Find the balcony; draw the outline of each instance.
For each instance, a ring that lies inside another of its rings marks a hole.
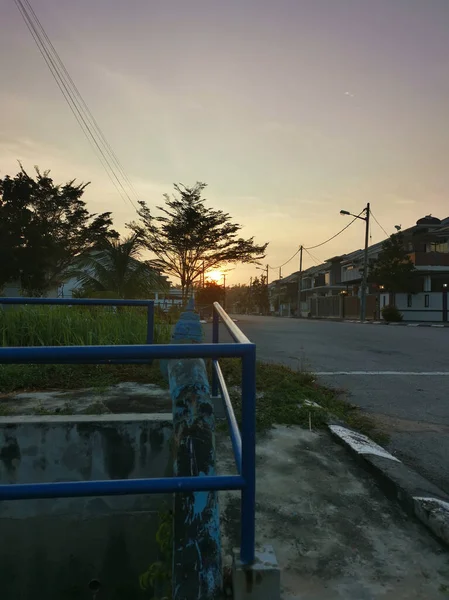
[[[449,253],[431,252],[414,252],[409,254],[411,260],[416,267],[425,266],[445,266],[449,267]]]

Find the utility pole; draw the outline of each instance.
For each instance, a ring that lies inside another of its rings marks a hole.
[[[361,321],[364,322],[366,318],[366,292],[368,272],[368,255],[369,233],[370,209],[370,203],[367,204],[365,211],[366,212],[365,219],[365,236],[364,259],[364,268],[362,281],[361,298]]]
[[[249,298],[247,312],[248,315],[248,312],[251,313],[252,301],[252,277],[250,277],[249,294]],[[249,311],[248,309],[249,307]]]
[[[360,318],[361,322],[364,322],[366,318],[366,292],[368,272],[368,255],[369,233],[370,211],[370,203],[367,203],[366,207],[359,215],[355,215],[345,210],[340,211],[340,215],[349,215],[361,220],[365,221],[365,236],[364,259],[363,272],[361,285],[360,304]],[[364,211],[365,216],[360,216]]]
[[[226,273],[224,273],[223,276],[223,308],[226,309]]]
[[[267,263],[266,268],[266,279],[267,299],[268,305],[267,312],[268,310],[267,315],[268,317],[270,313],[271,304],[270,301],[269,286],[268,288],[269,280],[269,266]]]
[[[282,278],[281,266],[280,268],[279,266],[279,280],[283,279]]]
[[[300,248],[299,275],[298,292],[298,317],[301,317],[301,304],[302,296],[301,298],[302,288],[302,274],[303,266],[302,268],[303,258],[303,245],[301,245]]]

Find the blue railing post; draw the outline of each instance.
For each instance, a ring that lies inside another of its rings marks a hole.
[[[146,344],[154,344],[154,302],[150,301],[148,304],[147,313],[147,329]]]
[[[213,314],[212,337],[212,343],[219,343],[219,317],[218,312],[213,305]],[[217,397],[219,392],[218,385],[218,378],[214,368],[212,366],[212,379],[211,392],[213,397]]]
[[[220,526],[218,493],[212,491],[176,494],[174,500],[173,543],[173,574],[172,578],[173,600],[184,600],[198,598],[205,600],[214,600],[219,596],[222,586],[222,567]],[[215,475],[215,418],[205,363],[203,359],[190,359],[168,361],[167,369],[173,406],[173,464],[175,477],[190,477],[207,478]],[[201,343],[203,333],[199,316],[194,310],[194,302],[192,298],[175,327],[172,340],[178,343]]]
[[[255,552],[255,463],[256,391],[256,357],[255,346],[251,346],[242,358],[242,474],[245,484],[242,491],[241,510],[241,543],[240,558],[243,564],[250,564],[254,562]]]

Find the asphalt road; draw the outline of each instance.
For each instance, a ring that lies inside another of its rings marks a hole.
[[[320,380],[330,385],[347,390],[351,402],[373,414],[390,436],[389,450],[449,494],[449,328],[403,327],[269,317],[237,316],[239,326],[256,345],[259,359],[281,363],[310,370],[318,374]]]

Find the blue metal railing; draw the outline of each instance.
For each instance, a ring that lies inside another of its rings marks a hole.
[[[141,307],[147,307],[147,326],[146,343],[151,345],[154,341],[154,300],[148,300],[107,299],[67,298],[37,298],[15,297],[0,298],[0,305],[51,305],[74,306],[109,306],[116,307],[120,306]]]
[[[219,389],[224,402],[237,469],[237,475],[162,478],[154,479],[130,479],[107,481],[81,481],[0,485],[0,500],[39,499],[46,498],[164,493],[178,493],[194,491],[225,490],[241,490],[241,559],[244,564],[250,564],[254,561],[255,545],[255,401],[256,395],[255,382],[256,348],[240,330],[219,304],[214,303],[213,342],[202,344],[187,344],[104,346],[36,347],[18,347],[0,348],[0,364],[73,364],[147,362],[153,359],[196,358],[212,358],[212,394],[217,395]],[[226,357],[236,357],[242,360],[242,435],[240,432],[218,359]],[[62,299],[0,298],[0,303],[7,304],[123,305],[136,306],[149,306],[149,323],[153,307],[149,301]],[[219,322],[220,318],[236,343],[219,343]]]

